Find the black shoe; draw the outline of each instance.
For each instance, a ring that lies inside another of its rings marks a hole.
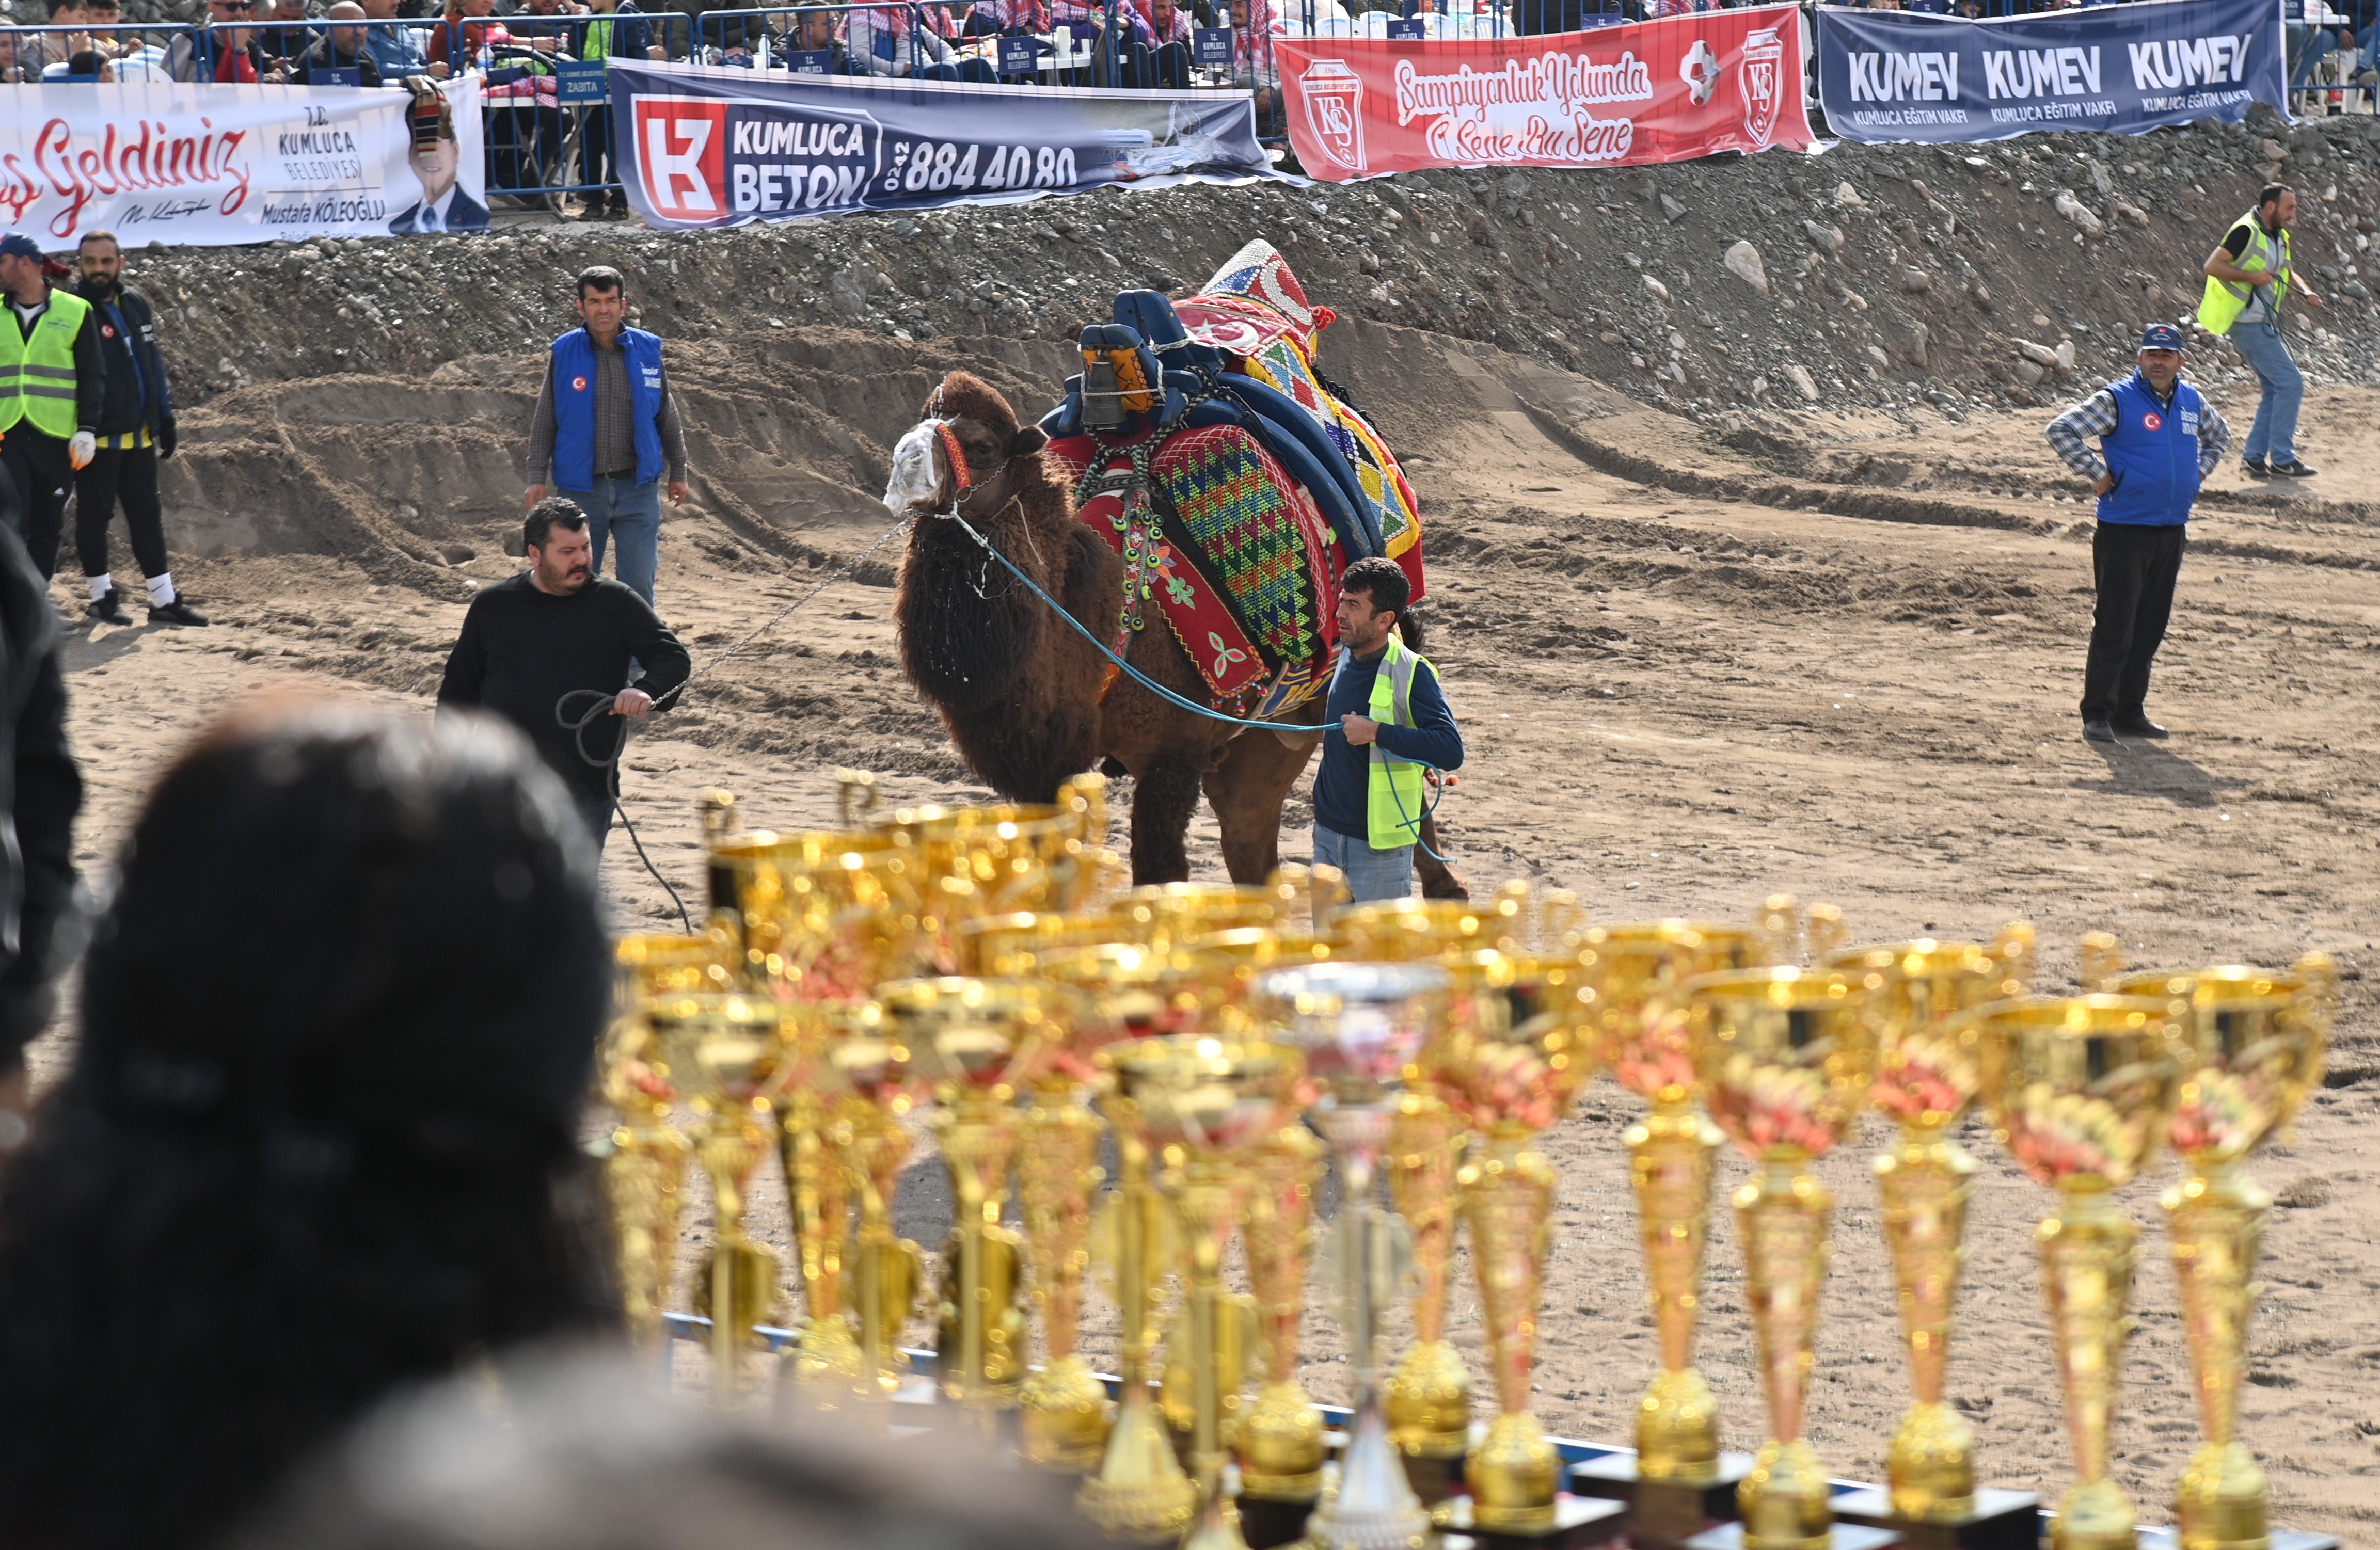
[[[2116,732],[2106,718],[2085,719],[2083,725],[2083,736],[2090,741],[2112,744],[2118,741]]]
[[[2252,478],[2265,478],[2270,476],[2273,471],[2268,463],[2263,458],[2242,458],[2241,466],[2243,473]]]
[[[116,594],[112,590],[103,597],[89,603],[87,607],[87,616],[91,623],[125,626],[131,625],[132,620],[124,612]]]
[[[187,600],[177,597],[173,602],[161,606],[152,604],[148,612],[151,624],[166,624],[183,626],[206,626],[211,623],[207,618],[191,609]]]
[[[2310,478],[2317,476],[2318,470],[2307,465],[2301,459],[2294,459],[2288,463],[2274,463],[2269,465],[2268,471],[2272,477],[2297,478]]]
[[[2115,721],[2112,724],[2115,733],[2127,736],[2158,740],[2167,739],[2170,735],[2167,728],[2150,720],[2143,714],[2138,714]]]

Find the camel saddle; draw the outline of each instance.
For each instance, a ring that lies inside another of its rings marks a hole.
[[[1220,707],[1260,720],[1301,706],[1328,683],[1338,575],[1354,559],[1386,553],[1407,573],[1415,600],[1425,592],[1417,506],[1392,454],[1368,423],[1312,366],[1313,339],[1334,315],[1310,304],[1280,253],[1259,239],[1232,257],[1201,293],[1177,304],[1150,290],[1120,293],[1110,323],[1087,326],[1079,341],[1086,371],[1069,381],[1066,399],[1040,421],[1076,487],[1077,515],[1118,550],[1127,579],[1112,647],[1121,656],[1154,601]]]

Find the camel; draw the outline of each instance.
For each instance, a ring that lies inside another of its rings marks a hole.
[[[1108,663],[1099,651],[986,552],[957,522],[934,515],[953,509],[1100,640],[1112,632],[1123,588],[1123,563],[1108,544],[1075,516],[1072,493],[1041,455],[1050,439],[1038,426],[1022,425],[1002,394],[969,372],[950,372],[923,412],[945,422],[964,458],[967,484],[961,491],[940,438],[933,454],[937,481],[930,502],[921,501],[899,573],[895,616],[901,667],[911,684],[939,711],[962,758],[978,776],[1009,801],[1050,803],[1062,780],[1104,763],[1134,777],[1129,861],[1135,886],[1187,879],[1186,832],[1202,788],[1220,823],[1224,865],[1234,882],[1259,883],[1278,864],[1281,807],[1322,735],[1246,731],[1170,705],[1126,675],[1100,700]],[[1208,703],[1204,681],[1167,628],[1136,631],[1124,655],[1135,670],[1194,703]],[[1424,850],[1415,858],[1427,897],[1467,897],[1462,880]],[[1321,703],[1318,697],[1281,719],[1313,725]],[[1436,847],[1435,824],[1427,824],[1423,839]]]

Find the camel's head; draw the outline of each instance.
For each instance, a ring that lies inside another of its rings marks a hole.
[[[1050,441],[1039,426],[1019,426],[1011,406],[996,390],[968,372],[953,371],[938,386],[924,407],[927,418],[897,442],[884,503],[895,513],[917,515],[956,508],[970,518],[989,519],[1002,511],[1012,499],[1021,462],[1034,458]]]

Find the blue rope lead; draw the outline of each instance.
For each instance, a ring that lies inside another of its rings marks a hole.
[[[950,510],[932,514],[953,521],[990,556],[998,561],[1059,617],[1106,658],[1145,688],[1176,707],[1214,721],[1245,729],[1296,733],[1325,733],[1333,729],[1328,725],[1294,725],[1234,717],[1197,704],[1151,679],[1111,649],[978,530],[957,511],[955,502]],[[1445,790],[1443,780],[1430,782],[1435,792],[1417,821],[1410,818],[1391,786],[1401,815],[1414,832],[1415,842],[1443,865],[1452,865],[1420,839],[1420,825],[1432,816]],[[1385,757],[1405,763],[1421,765],[1427,772],[1443,774],[1422,761],[1408,759],[1382,748]]]

